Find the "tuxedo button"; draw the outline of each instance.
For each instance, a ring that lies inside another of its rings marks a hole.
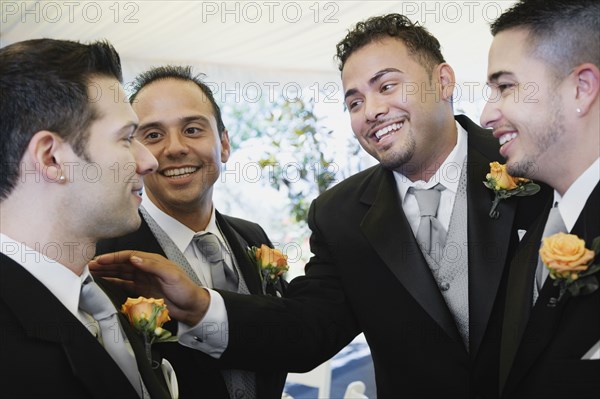
[[[450,283],[446,282],[442,282],[439,287],[441,288],[439,289],[443,292],[447,291],[450,287]]]

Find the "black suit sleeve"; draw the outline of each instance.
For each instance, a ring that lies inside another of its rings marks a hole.
[[[226,292],[222,292],[226,304],[230,329],[228,350],[223,354],[222,361],[236,367],[259,368],[268,368],[275,364],[280,368],[290,371],[304,372],[310,370],[334,355],[346,345],[360,332],[348,304],[331,250],[316,222],[317,202],[313,202],[309,214],[309,226],[312,230],[311,249],[314,255],[306,267],[306,275],[294,279],[289,285],[285,299],[266,296],[244,296]]]

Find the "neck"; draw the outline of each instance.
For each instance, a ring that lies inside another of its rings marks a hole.
[[[55,213],[49,211],[50,205],[41,206],[33,201],[40,196],[38,192],[37,197],[29,195],[25,196],[14,194],[0,204],[0,232],[15,240],[40,253],[46,258],[55,260],[75,273],[80,276],[86,264],[94,257],[96,248],[96,241],[89,237],[85,237],[68,230],[63,221],[58,219]]]
[[[206,198],[202,200],[197,204],[191,204],[187,203],[180,206],[175,206],[172,204],[165,204],[158,201],[148,190],[148,197],[153,204],[163,212],[172,217],[193,231],[197,232],[205,230],[210,220],[213,207],[212,198]]]

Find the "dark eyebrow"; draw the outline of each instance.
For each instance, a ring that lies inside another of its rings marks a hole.
[[[514,75],[510,72],[506,71],[499,71],[489,75],[488,80],[489,83],[493,83],[497,82],[499,78],[503,75]]]
[[[386,68],[377,72],[370,78],[368,82],[369,86],[371,86],[377,82],[379,80],[385,75],[388,73],[403,73],[402,71],[396,68]],[[345,94],[345,99],[352,95],[356,94],[357,90],[355,89],[349,89]]]
[[[196,121],[207,123],[210,123],[210,121],[206,116],[200,115],[194,115],[192,116],[188,116],[180,118],[179,120],[184,124]],[[157,128],[163,126],[162,122],[156,121],[152,121],[154,122],[150,122],[143,124],[139,125],[138,130],[146,130],[152,128]]]

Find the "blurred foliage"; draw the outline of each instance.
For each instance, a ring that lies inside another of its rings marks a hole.
[[[289,201],[290,214],[297,223],[305,224],[311,201],[335,182],[335,166],[330,156],[326,155],[328,140],[332,132],[324,127],[314,112],[315,104],[312,99],[306,100],[297,97],[292,101],[281,96],[270,101],[265,100],[254,103],[243,102],[225,105],[223,109],[233,151],[246,146],[251,146],[264,149],[255,158],[263,172],[267,174],[269,184],[275,189],[285,193]]]

